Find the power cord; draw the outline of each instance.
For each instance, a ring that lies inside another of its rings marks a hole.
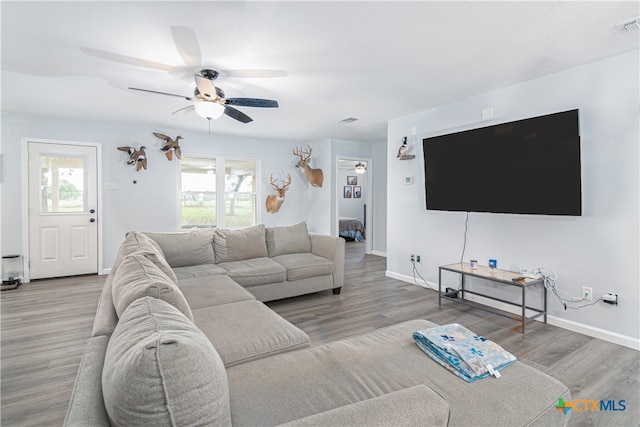
[[[421,275],[417,269],[415,260],[412,259],[411,261],[413,268],[413,274],[414,284],[415,284],[422,287],[418,282],[416,278],[416,274],[424,283],[426,287],[433,290],[437,290],[435,288],[430,285],[429,284]]]
[[[597,298],[596,300],[590,303],[577,306],[571,306],[566,303],[575,303],[585,301],[585,297],[576,297],[569,294],[558,289],[556,281],[558,277],[556,273],[550,270],[539,268],[533,269],[532,273],[538,277],[543,278],[543,283],[545,288],[556,296],[558,300],[565,310],[570,309],[576,310],[594,305],[604,299],[601,297]],[[560,292],[569,297],[569,298],[560,296],[559,292]]]
[[[464,232],[463,236],[464,238],[463,242],[463,246],[460,258],[460,263],[462,264],[463,263],[464,255],[466,250],[467,240],[468,225],[469,215],[469,211],[467,211],[466,214],[465,222],[464,227]],[[460,276],[459,281],[458,290],[461,289],[462,285],[462,276]]]
[[[466,215],[464,233],[463,249],[460,258],[460,263],[462,263],[464,258],[464,256],[466,249],[467,239],[468,223],[469,217],[469,213],[467,210]]]

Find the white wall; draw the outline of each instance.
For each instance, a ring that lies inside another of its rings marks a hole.
[[[102,183],[116,183],[118,190],[102,190],[103,203],[98,212],[103,228],[103,268],[109,268],[114,260],[117,247],[128,230],[168,231],[179,226],[179,213],[177,206],[179,164],[176,160],[169,162],[160,150],[161,141],[151,134],[155,130],[172,136],[181,135],[185,138],[180,141],[184,155],[211,155],[259,159],[258,205],[260,209],[260,222],[270,226],[291,224],[305,220],[311,231],[326,234],[334,234],[335,200],[335,157],[342,152],[365,151],[370,155],[370,144],[347,141],[326,140],[310,144],[313,151],[311,167],[323,169],[325,182],[322,188],[311,187],[300,169],[295,168],[298,158],[292,155],[295,144],[280,141],[234,137],[203,133],[180,131],[169,127],[157,128],[143,125],[80,121],[7,113],[1,113],[3,183],[0,215],[2,231],[0,241],[3,254],[16,253],[26,254],[22,244],[22,183],[21,178],[23,137],[65,141],[79,141],[102,144]],[[284,176],[290,172],[292,183],[280,212],[273,214],[265,212],[265,198],[272,193],[268,178],[271,173]],[[125,164],[126,154],[116,149],[123,145],[146,145],[149,166],[146,171],[137,172]],[[381,228],[378,233],[385,236],[387,228]]]
[[[580,108],[583,202],[583,217],[566,217],[470,213],[469,218],[465,261],[474,258],[486,265],[488,258],[496,258],[503,269],[545,267],[558,273],[558,288],[573,295],[580,295],[582,286],[591,286],[595,297],[610,292],[619,294],[621,305],[614,307],[602,303],[578,310],[564,310],[553,296],[549,295],[549,310],[555,324],[587,328],[591,332],[620,337],[620,342],[637,343],[640,336],[639,249],[639,55],[638,50],[628,53],[405,117],[390,121],[388,129],[388,231],[388,275],[411,278],[410,253],[421,254],[420,271],[428,282],[438,283],[438,265],[458,262],[462,253],[465,213],[427,211],[425,206],[422,138],[576,108]],[[409,135],[412,127],[417,127],[415,160],[397,161],[394,156],[403,136]],[[495,108],[495,119],[481,122],[482,110],[488,107]],[[404,176],[414,176],[414,185],[403,184]]]
[[[103,183],[117,183],[118,190],[103,190],[103,203],[98,212],[103,228],[104,267],[109,268],[113,261],[117,247],[128,230],[175,230],[179,223],[179,213],[177,206],[179,162],[169,162],[160,150],[161,141],[152,135],[152,131],[160,131],[169,135],[182,135],[181,145],[184,155],[206,154],[260,159],[258,205],[261,211],[259,220],[268,225],[284,225],[306,220],[311,231],[329,233],[329,227],[324,224],[329,213],[327,201],[330,197],[330,186],[320,189],[312,188],[300,170],[295,167],[297,158],[291,154],[294,144],[278,141],[250,139],[181,131],[169,128],[154,128],[147,126],[66,120],[2,113],[2,145],[4,176],[2,199],[2,253],[24,253],[22,246],[22,193],[21,170],[23,162],[21,155],[23,137],[98,143],[102,145]],[[272,192],[269,183],[269,173],[292,174],[292,184],[280,211],[275,214],[266,213],[265,197]],[[137,172],[123,163],[127,155],[115,148],[122,145],[147,146],[148,167],[146,171]],[[324,148],[319,144],[312,144],[315,167],[331,168],[329,143]],[[323,193],[327,202],[316,196]]]
[[[368,218],[369,225],[373,228],[374,232],[372,244],[372,253],[377,255],[386,256],[387,252],[387,152],[387,145],[385,141],[382,143],[374,143],[372,146],[372,162],[371,169],[373,170],[372,183],[372,199],[370,202],[374,208],[371,218]]]

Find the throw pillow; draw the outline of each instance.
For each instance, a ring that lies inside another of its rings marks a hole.
[[[303,221],[297,224],[289,226],[271,227],[266,227],[266,240],[268,251],[270,257],[294,253],[307,253],[311,252],[311,242],[306,222]]]
[[[265,227],[262,223],[256,226],[235,230],[216,229],[213,237],[216,260],[216,263],[235,261],[268,256],[265,238]]]
[[[137,299],[146,296],[162,299],[174,306],[191,319],[193,318],[190,308],[184,296],[176,284],[169,279],[159,268],[142,254],[138,252],[125,257],[113,276],[112,287],[112,297],[117,316],[121,317],[123,313],[130,304]]]
[[[229,395],[226,373],[222,360],[211,343],[198,328],[174,307],[161,300],[145,297],[135,301],[124,312],[108,343],[102,375],[102,388],[105,407],[112,426],[207,425],[231,425]]]
[[[161,247],[168,263],[172,268],[206,264],[211,264],[215,263],[215,257],[213,249],[213,240],[214,228],[203,228],[177,232],[145,232],[144,234],[149,237]]]

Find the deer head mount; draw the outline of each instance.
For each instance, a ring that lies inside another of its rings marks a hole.
[[[283,203],[285,199],[285,194],[289,187],[291,183],[291,176],[289,173],[286,181],[281,180],[282,184],[281,186],[277,185],[278,179],[274,180],[272,175],[270,175],[270,183],[277,193],[274,195],[268,195],[266,199],[266,209],[268,213],[274,213],[278,212]]]
[[[293,152],[294,155],[300,158],[300,159],[296,165],[296,167],[301,168],[305,177],[306,177],[312,186],[317,187],[322,187],[323,179],[323,173],[321,169],[314,169],[309,166],[312,150],[309,145],[307,150],[303,150],[302,147],[297,147]]]

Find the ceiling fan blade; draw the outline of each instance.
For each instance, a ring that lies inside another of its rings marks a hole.
[[[194,104],[189,106],[185,107],[175,111],[171,114],[176,115],[182,115],[186,114],[195,110]]]
[[[94,57],[124,64],[172,72],[175,67],[165,64],[138,58],[90,48],[84,47],[80,47],[80,50],[87,55]]]
[[[211,80],[204,77],[196,74],[195,77],[195,82],[198,89],[201,95],[207,99],[215,99],[217,94],[215,86]]]
[[[224,70],[220,71],[221,76],[228,78],[270,78],[287,77],[288,75],[286,71],[282,70],[260,69],[238,69],[236,70]]]
[[[227,105],[224,105],[225,109],[224,114],[225,114],[230,117],[243,123],[248,123],[252,121],[253,121],[250,117],[238,110],[234,108]]]
[[[172,26],[171,31],[177,50],[185,64],[189,67],[199,67],[201,64],[201,52],[198,40],[192,28],[181,26]]]
[[[225,100],[227,105],[244,106],[250,107],[273,108],[278,108],[278,102],[274,100],[263,99],[253,98],[229,98]]]
[[[138,88],[130,87],[127,89],[138,91],[150,93],[158,94],[177,97],[182,98],[189,101],[193,101],[193,98],[181,95],[163,92],[151,90],[144,89]]]

